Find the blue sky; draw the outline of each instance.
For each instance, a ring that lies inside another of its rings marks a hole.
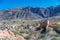
[[[44,7],[55,6],[60,4],[60,0],[0,0],[0,10],[9,8],[22,7],[28,6],[39,7]]]

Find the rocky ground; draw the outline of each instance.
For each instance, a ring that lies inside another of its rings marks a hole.
[[[54,28],[47,28],[46,32],[47,30],[47,32],[43,34],[41,34],[41,32],[43,29],[36,31],[36,28],[39,26],[20,26],[20,27],[13,30],[7,29],[9,28],[5,28],[3,29],[5,30],[1,30],[4,28],[1,29],[0,30],[0,39],[5,40],[60,40],[60,35],[56,33],[53,29]]]
[[[5,30],[0,30],[0,40],[23,40],[25,39],[21,36],[17,35],[15,36],[13,32]]]
[[[44,29],[42,29],[38,31],[36,31],[36,27],[31,26],[27,27],[22,27],[24,28],[16,31],[12,31],[14,34],[15,32],[15,36],[17,34],[23,36],[25,40],[60,40],[60,35],[56,33],[53,29],[54,28],[47,28],[47,32],[43,34],[41,34],[41,31]]]

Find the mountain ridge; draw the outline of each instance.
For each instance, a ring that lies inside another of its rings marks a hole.
[[[30,20],[35,19],[37,19],[48,18],[56,16],[54,17],[59,16],[60,16],[60,5],[57,6],[53,6],[45,8],[40,7],[42,8],[38,7],[30,7],[30,6],[22,8],[15,8],[4,10],[0,10],[0,20],[5,20],[18,19],[24,19],[28,20],[32,19]]]

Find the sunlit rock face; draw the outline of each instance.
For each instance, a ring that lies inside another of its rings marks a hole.
[[[52,25],[54,24],[49,23],[49,20],[47,20],[43,21],[41,24],[40,22],[40,27],[44,30],[41,32],[45,32],[49,30],[50,28],[50,32],[48,33],[52,34],[53,33],[58,34],[56,33],[60,34],[60,28],[56,25]],[[53,30],[54,30],[54,31],[53,32]]]
[[[0,39],[4,40],[2,39],[9,40],[23,40],[25,39],[21,36],[17,35],[15,37],[14,33],[13,33],[10,31],[4,30],[0,30]]]
[[[40,23],[40,27],[45,27],[49,26],[49,20],[46,20]]]

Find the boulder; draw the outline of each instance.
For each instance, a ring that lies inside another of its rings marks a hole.
[[[9,40],[24,40],[24,37],[23,37],[19,35],[17,35],[15,36],[13,32],[5,30],[0,30],[0,38],[3,40],[3,39],[7,40],[11,39]]]

